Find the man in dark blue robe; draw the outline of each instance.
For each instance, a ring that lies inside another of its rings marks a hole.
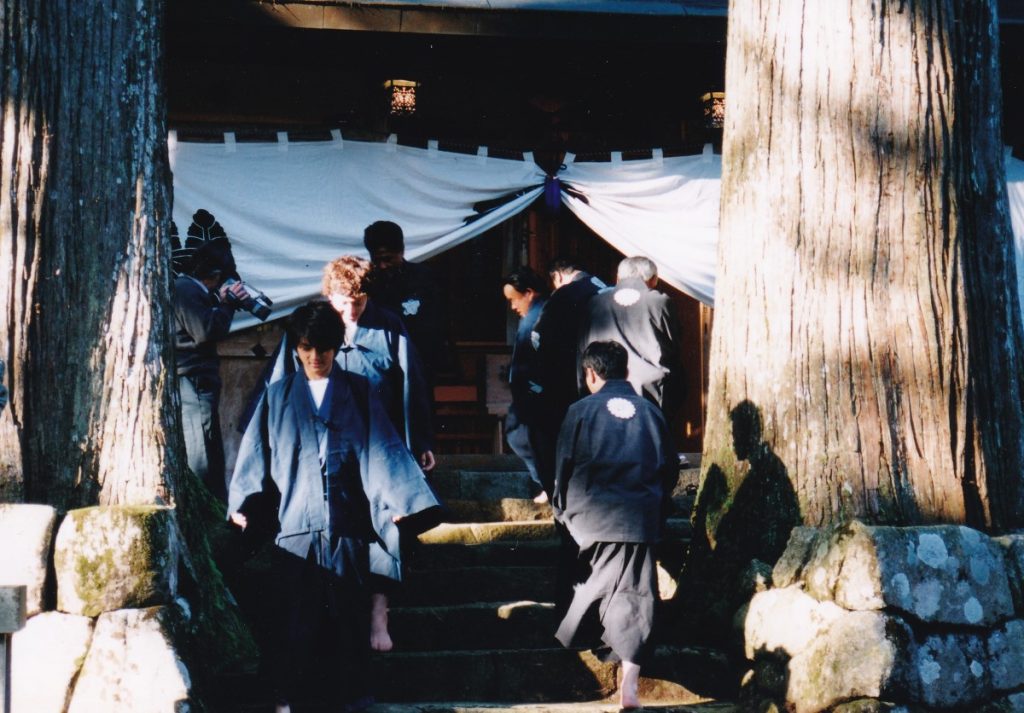
[[[507,276],[503,284],[503,293],[512,310],[520,317],[509,368],[509,381],[512,400],[505,422],[505,435],[510,447],[525,463],[532,479],[546,500],[553,486],[553,472],[549,467],[542,475],[538,465],[538,454],[553,449],[554,438],[543,425],[543,390],[541,367],[536,346],[538,339],[535,327],[546,301],[543,279],[528,267],[522,267]]]
[[[343,370],[365,377],[399,434],[413,454],[420,457],[433,451],[433,433],[427,387],[417,354],[400,320],[388,311],[368,300],[344,344],[337,350],[336,361]],[[297,367],[293,344],[289,343],[286,335],[271,358],[271,366],[263,381],[268,385],[295,371]]]
[[[544,374],[542,378],[545,390],[546,411],[549,419],[549,427],[556,435],[568,407],[583,395],[578,377],[579,351],[579,335],[588,310],[587,306],[591,298],[606,286],[601,280],[584,271],[578,262],[569,258],[558,258],[549,265],[549,272],[554,288],[543,310],[536,326],[538,355]]]
[[[616,657],[623,662],[623,678],[620,690],[622,708],[638,707],[637,693],[640,668],[649,652],[658,593],[654,545],[660,540],[679,470],[670,448],[663,415],[658,408],[638,395],[626,380],[628,358],[624,347],[614,342],[594,342],[587,347],[581,361],[591,395],[570,406],[558,438],[555,491],[552,504],[556,520],[564,525],[580,548],[578,576],[573,598],[555,636],[566,646],[583,643],[594,629]]]
[[[364,242],[374,269],[373,278],[367,287],[371,299],[400,318],[423,363],[425,379],[432,387],[438,371],[446,367],[450,359],[446,317],[440,290],[429,268],[425,264],[411,262],[405,259],[404,233],[399,225],[390,221],[377,221],[364,229]]]
[[[369,653],[370,573],[400,579],[398,520],[440,505],[365,379],[343,371],[335,362],[335,353],[345,334],[340,318],[329,304],[320,302],[302,306],[291,316],[288,333],[303,367],[268,386],[242,439],[229,493],[228,517],[244,529],[260,498],[270,493],[280,499],[277,511],[279,526],[274,549],[275,584],[274,607],[279,615],[265,660],[274,685],[278,711],[288,711],[292,701],[302,697],[311,672],[325,648],[343,664],[332,669],[341,682],[343,703],[357,707],[370,704],[366,668]]]
[[[655,263],[642,255],[624,258],[618,266],[616,286],[598,293],[589,302],[580,341],[581,348],[594,341],[616,341],[626,348],[629,357],[628,380],[638,393],[659,407],[668,421],[677,412],[682,401],[682,377],[680,359],[680,328],[676,311],[668,296],[654,289],[658,279]]]

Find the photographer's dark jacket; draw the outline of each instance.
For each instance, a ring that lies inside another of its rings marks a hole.
[[[190,276],[182,275],[175,279],[174,288],[175,345],[177,376],[207,377],[219,381],[219,360],[216,349],[216,342],[228,336],[235,308],[222,302],[202,284]]]
[[[380,404],[371,394],[366,378],[344,372],[336,364],[329,377],[327,414],[317,414],[304,372],[300,369],[271,384],[264,393],[242,439],[229,493],[228,512],[248,513],[247,500],[265,492],[279,493],[277,546],[305,560],[311,553],[326,556],[325,551],[315,546],[322,538],[330,541],[339,536],[362,536],[356,530],[369,526],[371,572],[399,581],[400,577],[399,530],[392,518],[423,512],[441,506]],[[350,464],[357,464],[363,500],[357,489],[340,489],[332,487]],[[326,445],[321,450],[322,436],[326,436]],[[331,567],[326,559],[319,564]]]

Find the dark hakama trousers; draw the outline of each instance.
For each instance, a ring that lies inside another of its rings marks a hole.
[[[367,541],[362,538],[338,537],[331,551],[318,557],[312,550],[306,560],[275,546],[272,561],[275,613],[262,666],[271,683],[277,703],[328,701],[344,706],[366,697],[369,692],[369,562]],[[328,559],[329,569],[318,560]]]
[[[610,648],[617,659],[642,665],[649,652],[658,595],[656,565],[652,545],[640,543],[598,542],[580,552],[578,561],[580,566],[572,601],[556,633],[556,637],[564,646],[589,645],[598,637]]]

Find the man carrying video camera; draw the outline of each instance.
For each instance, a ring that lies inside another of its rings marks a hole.
[[[224,453],[220,427],[218,406],[221,384],[216,343],[227,336],[235,311],[249,296],[243,284],[237,280],[225,285],[225,280],[235,272],[234,261],[226,241],[210,241],[198,248],[193,256],[189,273],[177,276],[174,286],[175,347],[183,429],[189,467],[221,501],[226,502],[226,486]]]

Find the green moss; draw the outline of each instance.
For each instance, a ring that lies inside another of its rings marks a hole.
[[[83,603],[83,614],[95,617],[104,611],[100,603],[114,578],[124,578],[125,565],[132,578],[130,590],[125,597],[131,606],[144,606],[154,603],[158,593],[165,588],[165,583],[158,580],[164,563],[154,561],[158,553],[165,551],[171,535],[171,510],[158,506],[117,506],[113,507],[93,507],[70,511],[67,516],[72,521],[77,539],[89,537],[100,550],[90,557],[77,552],[73,565],[76,578],[76,594]],[[86,535],[85,530],[91,526],[96,528],[105,518],[113,525],[99,536],[99,532]],[[132,531],[139,533],[128,542],[126,563],[123,542],[109,542],[110,537],[122,538]],[[65,568],[64,555],[57,554],[57,565]]]
[[[253,637],[229,595],[222,576],[213,559],[208,534],[223,526],[224,508],[189,470],[185,470],[180,480],[175,513],[188,553],[190,566],[183,572],[182,591],[192,609],[188,625],[187,647],[179,651],[192,676],[198,696],[201,700],[219,674],[255,658],[257,649]]]

